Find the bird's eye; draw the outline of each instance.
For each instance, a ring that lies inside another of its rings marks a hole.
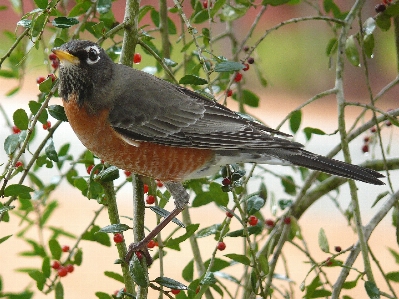
[[[85,50],[87,50],[87,60],[86,60],[88,64],[93,64],[99,61],[100,57],[99,54],[99,49],[96,47],[91,47]]]

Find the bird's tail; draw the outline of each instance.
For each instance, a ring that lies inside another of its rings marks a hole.
[[[383,175],[373,170],[332,159],[306,151],[302,149],[293,149],[275,148],[268,151],[264,151],[265,154],[275,157],[296,165],[301,166],[331,174],[356,180],[376,185],[384,185],[384,183],[378,179],[384,177]]]

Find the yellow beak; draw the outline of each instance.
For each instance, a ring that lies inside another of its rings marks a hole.
[[[51,51],[56,55],[61,62],[68,62],[75,65],[79,64],[79,58],[73,55],[66,51],[62,50],[58,48],[53,48]]]

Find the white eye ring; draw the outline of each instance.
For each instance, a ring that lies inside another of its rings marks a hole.
[[[88,46],[90,47],[86,47],[85,50],[88,54],[88,58],[86,60],[87,64],[91,65],[97,63],[100,59],[100,51],[99,47],[95,46]]]

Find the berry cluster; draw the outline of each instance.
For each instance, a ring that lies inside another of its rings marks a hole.
[[[57,271],[59,277],[65,277],[68,273],[72,273],[74,270],[74,265],[72,264],[68,264],[62,265],[59,261],[55,260],[52,264],[51,267],[55,270]],[[64,245],[62,248],[62,252],[68,252],[70,251],[70,247],[68,245]]]
[[[54,53],[51,53],[49,56],[49,60],[51,61],[51,65],[54,70],[57,70],[59,66],[59,62],[60,63],[57,57]]]

